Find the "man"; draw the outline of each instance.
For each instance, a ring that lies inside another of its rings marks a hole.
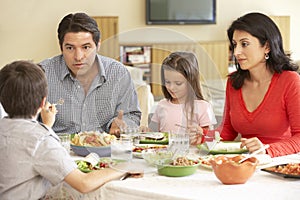
[[[44,60],[40,64],[44,69],[48,80],[49,90],[48,98],[50,102],[56,102],[59,98],[64,98],[64,104],[58,107],[58,112],[53,130],[58,133],[62,132],[73,133],[82,131],[95,130],[116,133],[120,131],[119,125],[138,126],[141,115],[139,108],[137,96],[129,73],[123,64],[110,58],[99,55],[97,52],[100,48],[100,33],[96,21],[84,13],[77,13],[65,16],[60,23],[58,29],[58,38],[62,54],[52,58]]]

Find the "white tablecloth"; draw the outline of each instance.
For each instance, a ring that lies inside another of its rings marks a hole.
[[[254,174],[245,184],[231,185],[223,185],[215,176],[211,170],[203,168],[200,166],[196,173],[190,176],[182,177],[171,177],[159,176],[156,170],[146,173],[143,178],[129,178],[123,181],[113,181],[106,184],[96,191],[95,192],[104,200],[151,200],[162,200],[193,199],[203,199],[207,200],[222,199],[228,199],[232,200],[236,199],[243,200],[247,199],[256,200],[260,199],[267,200],[296,200],[300,199],[299,195],[300,189],[300,179],[283,178],[260,170],[260,168],[263,168],[274,165],[292,162],[300,162],[300,155],[298,154],[288,156],[273,158],[272,163],[258,167]],[[137,159],[133,162],[145,162],[143,159]]]

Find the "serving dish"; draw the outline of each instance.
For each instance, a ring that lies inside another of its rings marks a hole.
[[[149,165],[154,166],[160,163],[165,163],[167,161],[171,161],[172,157],[173,157],[173,153],[167,149],[147,149],[142,151],[142,157]]]
[[[171,177],[180,177],[187,176],[191,175],[195,173],[199,165],[199,164],[198,160],[192,160],[188,159],[188,161],[191,163],[188,165],[174,165],[174,160],[173,163],[162,164],[158,164],[157,166],[158,174],[161,175]],[[180,157],[175,160],[181,159],[183,158],[181,157]],[[187,159],[188,158],[184,158],[182,159]]]
[[[70,146],[73,152],[78,155],[81,156],[86,156],[92,152],[96,153],[101,157],[110,157],[111,155],[111,149],[110,144],[112,140],[116,139],[116,137],[115,136],[104,132],[102,133],[95,131],[88,131],[84,132],[81,132],[77,134],[71,134],[71,141]]]
[[[209,149],[205,143],[197,145],[197,148],[206,152],[210,154],[216,155],[217,154],[240,154],[247,153],[248,151],[245,147],[243,148],[238,147],[240,146],[241,142],[225,141],[220,141],[222,142],[218,142],[213,148],[209,150]]]
[[[71,144],[70,146],[73,152],[78,155],[81,156],[86,156],[91,153],[93,152],[98,154],[101,157],[110,157],[111,155],[111,146],[102,146],[98,147],[82,146],[75,145]]]
[[[284,178],[293,178],[300,179],[300,163],[289,163],[287,164],[283,164],[270,167],[262,169],[261,170]],[[290,167],[290,171],[289,169]]]
[[[215,175],[223,184],[242,184],[246,183],[248,179],[252,176],[256,169],[257,163],[258,165],[258,160],[254,157],[249,158],[243,162],[239,163],[240,160],[244,158],[244,156],[238,155],[239,156],[230,157],[223,155],[225,156],[218,156],[210,161]]]

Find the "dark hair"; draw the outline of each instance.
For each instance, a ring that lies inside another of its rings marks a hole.
[[[290,58],[284,53],[281,34],[278,28],[274,22],[267,16],[263,14],[259,13],[249,13],[234,21],[228,29],[227,32],[228,38],[231,46],[232,52],[234,52],[233,35],[235,30],[245,31],[258,39],[261,45],[263,46],[268,43],[270,50],[269,55],[269,59],[266,60],[266,66],[273,72],[280,73],[284,70],[297,71],[298,67],[297,65],[292,63]],[[238,89],[242,87],[245,78],[250,78],[249,70],[242,70],[238,63],[236,59],[235,61],[237,71],[229,75],[232,82],[232,86],[236,89]]]
[[[95,43],[97,47],[100,39],[100,31],[98,27],[97,22],[91,17],[84,13],[76,13],[74,14],[69,14],[64,17],[61,21],[58,28],[57,33],[58,31],[58,37],[61,50],[62,50],[62,46],[64,39],[64,37],[67,33],[72,32],[76,33],[81,32],[90,32],[92,35]]]
[[[47,81],[44,73],[41,68],[37,65],[29,61],[15,61],[5,66],[1,69],[0,74],[0,101],[4,108],[4,109],[10,118],[31,118],[36,115],[38,110],[41,105],[43,98],[47,96],[48,91],[47,86]]]
[[[204,100],[201,90],[200,81],[200,75],[198,63],[196,56],[193,53],[189,52],[174,52],[169,55],[169,56],[165,58],[162,64],[161,71],[162,91],[166,99],[171,100],[173,99],[171,95],[168,91],[165,85],[165,79],[164,70],[173,70],[178,72],[183,75],[189,84],[188,91],[188,95],[189,93],[186,103],[186,112],[190,106],[191,110],[191,117],[193,117],[194,105],[194,100]]]

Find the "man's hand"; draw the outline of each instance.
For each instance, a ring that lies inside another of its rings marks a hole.
[[[112,121],[109,133],[117,136],[118,138],[120,135],[120,133],[122,129],[126,128],[127,125],[126,124],[123,120],[123,110],[120,110],[118,113],[117,117]]]

